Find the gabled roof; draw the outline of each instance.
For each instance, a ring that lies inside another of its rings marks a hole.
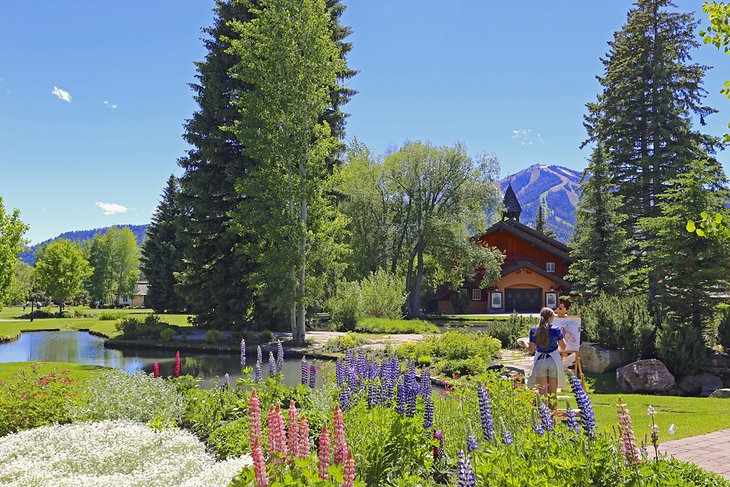
[[[526,268],[556,283],[565,291],[570,290],[572,286],[570,282],[564,280],[552,273],[550,273],[528,261],[518,261],[502,269],[501,276],[503,277],[521,268]]]
[[[503,218],[510,219],[514,219],[519,222],[520,215],[522,210],[521,206],[511,185],[511,183],[509,183],[504,196],[503,202],[506,210]]]
[[[515,220],[505,220],[495,224],[486,231],[479,239],[480,240],[500,230],[503,230],[531,243],[540,248],[558,257],[567,262],[573,261],[569,254],[570,250],[569,247],[562,243]]]

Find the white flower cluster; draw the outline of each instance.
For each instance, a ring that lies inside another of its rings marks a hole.
[[[187,487],[226,486],[242,468],[251,464],[250,457],[235,458],[217,463],[197,438],[188,432],[174,428],[155,431],[143,424],[122,420],[40,427],[0,438],[0,486],[26,487],[35,486],[62,487],[149,487],[178,485]]]
[[[123,419],[141,422],[148,422],[155,419],[164,424],[175,422],[181,417],[184,407],[183,399],[172,382],[162,379],[157,379],[142,373],[131,374],[115,369],[110,369],[99,374],[87,382],[79,396],[84,399],[70,408],[75,421],[94,421]]]

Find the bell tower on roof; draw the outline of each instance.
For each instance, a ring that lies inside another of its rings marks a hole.
[[[505,210],[503,214],[503,220],[514,220],[519,222],[520,217],[522,209],[520,204],[512,187],[510,182],[504,194],[503,204],[504,203]]]

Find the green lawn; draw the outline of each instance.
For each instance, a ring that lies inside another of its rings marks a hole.
[[[510,316],[506,315],[480,314],[432,314],[425,317],[431,321],[475,321],[479,322],[500,321],[504,321],[509,320]]]
[[[69,375],[72,379],[77,381],[89,379],[95,374],[106,368],[103,367],[77,364],[73,363],[52,362],[35,362],[38,370],[43,373],[56,372],[58,373],[69,369]],[[29,368],[32,362],[11,362],[9,363],[0,363],[0,380],[6,380],[20,370]]]
[[[119,335],[115,327],[116,320],[102,320],[98,317],[103,313],[122,313],[129,315],[142,317],[153,312],[148,309],[130,309],[108,310],[93,309],[86,307],[66,307],[65,314],[71,317],[35,319],[32,323],[27,319],[13,319],[23,314],[22,307],[14,307],[4,308],[0,313],[0,320],[12,320],[10,321],[0,321],[0,342],[3,337],[14,337],[22,330],[45,330],[49,329],[72,330],[87,329],[112,337]],[[159,316],[163,321],[173,325],[182,326],[190,326],[187,320],[189,315],[181,314],[165,314]],[[73,316],[76,309],[88,317],[77,318]]]

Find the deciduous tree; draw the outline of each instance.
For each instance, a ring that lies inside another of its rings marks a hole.
[[[129,228],[110,227],[105,234],[97,234],[89,245],[88,254],[88,260],[93,269],[89,284],[89,289],[92,299],[105,303],[115,301],[122,297],[133,295],[136,290],[139,278],[140,251],[134,235]]]
[[[10,214],[6,213],[2,197],[0,197],[0,305],[4,302],[7,297],[7,292],[10,287],[17,258],[22,249],[23,235],[27,230],[28,227],[20,220],[20,213],[17,208]]]
[[[66,239],[58,239],[49,243],[40,250],[36,264],[36,278],[39,287],[59,305],[59,313],[63,312],[66,300],[82,293],[85,280],[90,276],[93,271],[79,246]]]

